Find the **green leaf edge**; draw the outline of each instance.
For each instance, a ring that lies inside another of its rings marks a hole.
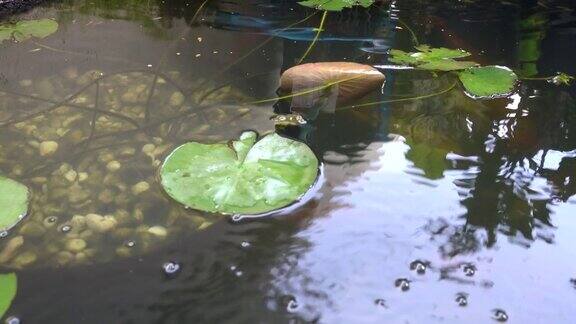
[[[0,319],[4,318],[3,317],[9,309],[16,295],[17,291],[17,277],[15,273],[10,273],[6,274],[0,274]]]
[[[11,223],[4,226],[3,228],[0,222],[0,232],[7,231],[11,230],[11,229],[17,225],[28,215],[29,209],[29,205],[31,197],[31,193],[29,188],[23,184],[10,178],[5,177],[1,175],[0,176],[0,180],[4,179],[5,180],[13,183],[21,187],[26,190],[26,198],[25,196],[26,205],[24,209],[22,211],[17,217],[16,221],[10,222]],[[1,205],[0,208],[4,208]]]

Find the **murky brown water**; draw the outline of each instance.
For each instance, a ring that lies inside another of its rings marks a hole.
[[[142,323],[146,322],[251,323],[372,323],[487,322],[506,319],[512,323],[571,323],[576,317],[575,208],[576,144],[576,88],[526,79],[509,98],[486,101],[471,100],[456,86],[454,77],[411,71],[388,71],[386,86],[362,100],[387,102],[322,114],[303,129],[289,133],[307,141],[323,162],[322,178],[303,202],[269,217],[236,221],[183,208],[163,194],[156,177],[160,162],[175,146],[190,140],[213,142],[234,138],[244,130],[273,131],[273,112],[286,111],[286,104],[253,102],[275,97],[281,72],[297,64],[313,37],[321,15],[290,1],[210,2],[54,1],[3,20],[52,18],[59,22],[58,32],[44,39],[0,44],[0,172],[29,186],[34,194],[29,217],[0,241],[0,272],[16,271],[19,279],[18,295],[7,314],[28,323]],[[445,1],[401,1],[328,15],[321,38],[306,61],[347,61],[385,65],[388,48],[409,49],[413,33],[421,43],[469,50],[477,62],[510,66],[522,75],[548,76],[560,71],[575,75],[576,16],[572,2],[550,1],[538,4],[472,1],[455,6]],[[387,101],[420,96],[423,100]]]

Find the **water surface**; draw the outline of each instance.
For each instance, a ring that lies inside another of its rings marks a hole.
[[[290,103],[253,103],[276,96],[280,74],[297,63],[315,35],[322,14],[291,1],[206,1],[52,1],[2,20],[52,18],[60,23],[58,32],[44,39],[0,44],[0,172],[30,186],[34,196],[29,217],[0,242],[1,251],[13,237],[23,236],[25,241],[13,257],[0,265],[2,271],[18,271],[19,292],[8,314],[28,323],[183,323],[377,323],[488,322],[506,318],[510,323],[571,323],[576,317],[575,183],[576,171],[576,87],[525,79],[509,98],[481,101],[467,97],[450,76],[411,71],[386,71],[386,86],[363,99],[363,103],[444,93],[427,99],[389,102],[321,114],[304,130],[289,133],[307,141],[323,163],[322,178],[303,202],[269,217],[238,221],[185,209],[164,195],[155,174],[160,161],[176,146],[190,140],[213,142],[234,138],[248,128],[264,133],[274,130],[271,115],[289,110]],[[448,1],[409,1],[384,2],[373,7],[329,14],[319,40],[305,62],[344,61],[386,65],[389,48],[411,49],[412,41],[470,51],[479,63],[509,66],[526,78],[554,75],[558,71],[576,75],[576,15],[571,1],[522,2],[466,1],[455,5]],[[85,233],[73,218],[91,213],[114,216],[119,224],[111,234]],[[85,251],[68,253],[65,242],[81,236],[89,243]],[[56,141],[60,145],[56,154],[41,158],[38,147],[42,141]],[[181,265],[177,273],[169,276],[162,270],[167,261]],[[160,235],[150,227],[163,228],[168,234]]]

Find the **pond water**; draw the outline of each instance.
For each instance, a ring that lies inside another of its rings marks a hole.
[[[48,18],[58,21],[58,31],[45,38],[0,43],[0,173],[26,184],[33,192],[29,215],[0,240],[0,273],[17,272],[19,290],[5,317],[29,323],[375,323],[443,323],[507,321],[511,323],[573,323],[576,314],[576,85],[557,85],[537,78],[562,72],[576,75],[576,15],[573,1],[392,1],[328,14],[315,46],[304,56],[316,35],[323,13],[287,0],[129,1],[50,1],[17,13],[2,12],[1,22]],[[165,195],[156,177],[159,164],[173,148],[187,141],[216,142],[235,138],[247,128],[263,134],[275,130],[270,117],[279,112],[290,112],[290,102],[275,103],[281,73],[299,62],[347,61],[373,65],[389,65],[387,52],[392,48],[411,50],[415,41],[433,46],[466,49],[480,64],[509,66],[523,79],[510,97],[490,100],[471,100],[451,75],[407,70],[385,70],[386,85],[347,107],[329,107],[304,127],[282,131],[306,141],[322,162],[321,177],[301,202],[261,218],[233,218],[186,209]]]

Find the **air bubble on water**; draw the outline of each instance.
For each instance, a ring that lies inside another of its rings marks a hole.
[[[469,277],[474,276],[476,272],[477,269],[476,268],[473,264],[469,263],[466,264],[465,263],[462,269],[465,275]]]
[[[179,263],[171,261],[163,264],[162,268],[164,273],[169,276],[172,276],[176,274],[180,271],[181,267]]]
[[[243,248],[247,248],[251,246],[251,245],[248,241],[245,241],[241,242],[241,247]]]
[[[47,222],[50,223],[55,223],[57,221],[57,217],[53,216],[51,216],[47,218]]]
[[[408,279],[404,278],[398,278],[400,279],[396,279],[395,284],[396,287],[401,289],[402,291],[406,291],[410,289],[410,282]]]
[[[6,319],[5,323],[8,324],[20,324],[21,322],[19,318],[15,316],[11,316],[7,318]]]
[[[136,245],[135,241],[131,240],[125,242],[125,246],[131,248],[135,246]]]
[[[388,307],[385,300],[381,298],[374,300],[374,304],[381,307],[388,308]]]
[[[427,262],[426,262],[419,260],[414,260],[410,265],[410,269],[421,275],[425,274],[427,267]]]
[[[237,268],[237,266],[233,265],[231,267],[230,265],[230,270],[233,271],[235,271]]]
[[[72,230],[72,226],[68,225],[64,225],[61,227],[61,231],[64,233],[67,233],[71,231]]]
[[[243,274],[243,272],[241,271],[237,271],[234,273],[237,277],[241,277]]]
[[[505,311],[501,309],[496,309],[494,310],[493,311],[493,319],[499,322],[506,322],[508,319],[509,318]]]
[[[233,215],[231,218],[232,221],[234,222],[238,222],[242,220],[243,217],[244,216],[240,215],[236,214],[238,215]]]
[[[4,231],[0,231],[0,238],[4,238],[8,236],[9,232],[6,230],[2,230]]]
[[[464,307],[468,305],[468,295],[465,293],[458,293],[455,300],[459,307]]]

